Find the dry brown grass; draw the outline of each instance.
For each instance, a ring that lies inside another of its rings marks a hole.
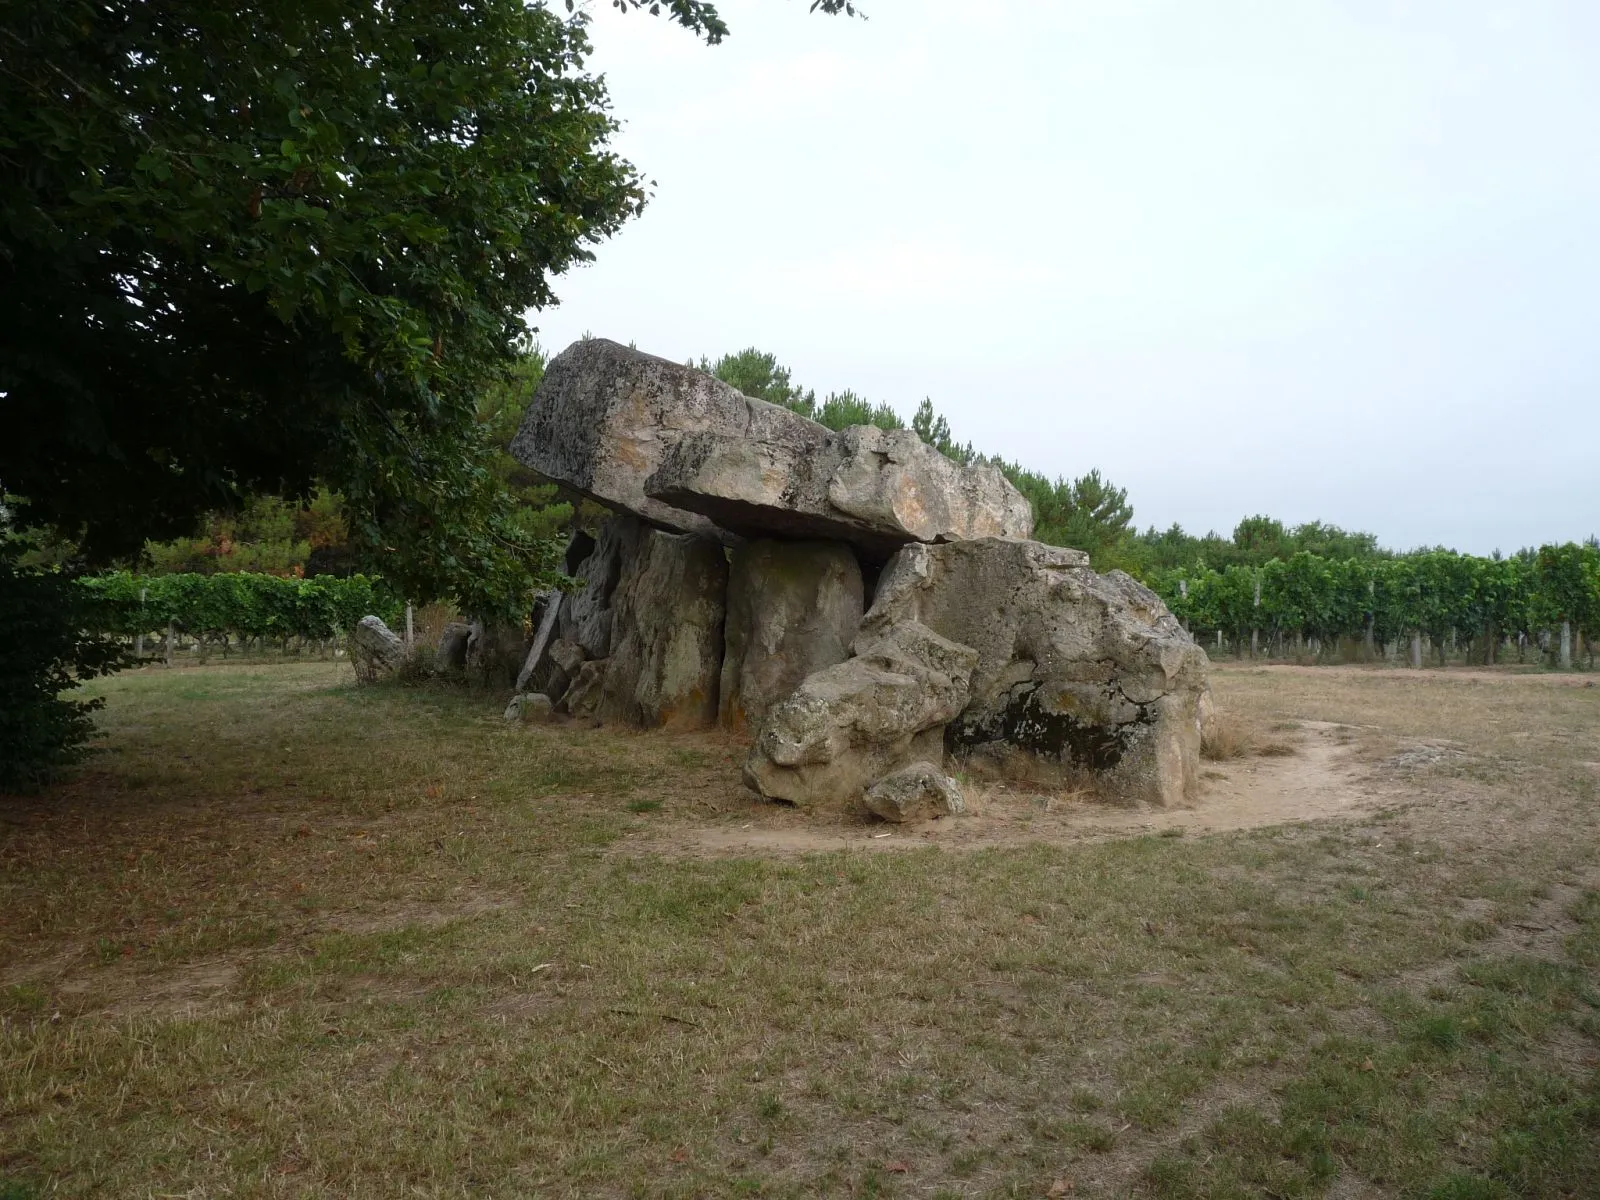
[[[1297,728],[1295,723],[1281,721],[1266,723],[1248,718],[1232,711],[1224,711],[1217,714],[1202,740],[1201,756],[1208,761],[1223,762],[1251,757],[1289,757],[1297,753],[1294,742],[1281,737],[1271,737],[1264,729],[1280,730]]]
[[[1332,741],[1394,802],[1376,816],[1216,836],[1136,837],[1079,845],[686,859],[618,847],[748,811],[734,748],[720,739],[504,726],[494,705],[467,691],[353,688],[341,666],[293,665],[137,672],[108,681],[107,754],[56,793],[0,806],[0,1191],[81,1196],[989,1195],[1222,1196],[1582,1196],[1600,1173],[1600,846],[1590,832],[1600,795],[1600,695],[1525,677],[1479,680],[1367,670],[1219,669],[1218,697],[1265,745],[1302,736],[1283,724],[1337,722],[1336,734],[1287,764],[1224,758],[1225,774],[1323,762]]]

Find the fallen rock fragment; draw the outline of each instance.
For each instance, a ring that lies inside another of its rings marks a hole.
[[[887,821],[898,822],[964,814],[966,810],[962,790],[958,782],[946,775],[930,762],[916,762],[887,775],[865,791],[865,803],[868,811]]]
[[[504,717],[507,722],[536,723],[546,723],[553,719],[555,711],[554,703],[549,696],[543,693],[526,693],[514,696],[505,710]]]
[[[601,659],[584,662],[567,687],[560,705],[573,717],[593,717],[597,713],[600,703],[608,661]]]
[[[811,674],[789,697],[771,709],[746,763],[745,779],[762,794],[805,806],[858,803],[867,786],[912,761],[943,762],[943,726],[966,705],[977,653],[912,622],[855,643],[856,657]]]

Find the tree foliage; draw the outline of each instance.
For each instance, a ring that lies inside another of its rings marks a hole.
[[[100,700],[75,700],[63,695],[84,680],[114,670],[123,663],[123,652],[116,643],[97,631],[105,625],[107,606],[75,586],[70,573],[56,568],[24,565],[25,544],[16,538],[0,538],[0,686],[0,793],[32,790],[83,755],[93,732],[91,713],[100,706]]]
[[[452,590],[472,609],[503,609],[526,586],[535,546],[505,518],[504,491],[477,415],[477,397],[513,366],[523,311],[551,302],[551,280],[641,208],[641,179],[607,146],[614,129],[602,81],[585,73],[586,21],[515,0],[266,0],[250,7],[186,0],[66,0],[42,6],[5,0],[0,167],[0,383],[9,429],[0,447],[0,480],[20,501],[19,522],[62,528],[96,559],[135,552],[146,539],[187,534],[201,512],[236,508],[250,494],[304,495],[322,480],[345,494],[359,535],[393,578],[418,594]],[[710,34],[711,6],[683,4],[673,14]]]

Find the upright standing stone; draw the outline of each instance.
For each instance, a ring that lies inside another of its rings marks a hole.
[[[625,566],[637,556],[639,548],[648,535],[650,527],[635,517],[620,515],[603,521],[591,548],[572,573],[579,585],[563,602],[558,632],[561,639],[580,645],[590,659],[604,659],[610,655],[613,637],[613,600]]]
[[[735,732],[758,729],[770,708],[791,694],[809,674],[847,659],[865,608],[860,567],[852,550],[842,543],[755,540],[734,549],[729,574],[725,651],[721,675],[719,722]]]
[[[644,728],[698,728],[715,723],[723,652],[727,567],[721,543],[709,538],[648,530],[623,564],[613,601],[611,653],[604,674],[599,707],[600,718]]]
[[[405,649],[402,641],[376,614],[363,617],[350,634],[348,648],[359,682],[372,682],[381,676],[396,672],[405,660]]]

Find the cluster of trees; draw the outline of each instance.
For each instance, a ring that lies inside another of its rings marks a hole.
[[[1510,558],[1485,558],[1436,549],[1399,556],[1332,558],[1302,551],[1258,565],[1233,564],[1219,569],[1203,565],[1162,571],[1152,583],[1182,622],[1204,641],[1213,638],[1230,642],[1235,652],[1282,651],[1289,645],[1327,653],[1352,640],[1364,643],[1370,652],[1394,652],[1409,643],[1413,663],[1420,666],[1421,640],[1428,640],[1441,664],[1452,646],[1470,661],[1494,664],[1503,646],[1514,642],[1521,657],[1531,644],[1545,649],[1563,666],[1571,665],[1575,637],[1586,643],[1591,663],[1600,638],[1600,546],[1569,543],[1520,552]]]
[[[1376,534],[1349,531],[1317,520],[1288,528],[1279,520],[1258,514],[1241,520],[1229,537],[1212,531],[1202,536],[1190,535],[1178,523],[1161,532],[1152,527],[1134,538],[1131,552],[1146,575],[1203,562],[1218,570],[1233,566],[1261,566],[1270,561],[1288,559],[1301,552],[1329,559],[1368,559],[1394,556],[1379,546]]]
[[[58,764],[81,748],[87,717],[60,690],[115,660],[116,650],[87,632],[72,574],[136,557],[147,543],[192,538],[208,513],[238,513],[258,495],[305,501],[322,485],[342,496],[348,540],[363,564],[415,599],[443,597],[484,616],[511,615],[550,573],[542,526],[518,503],[479,401],[497,386],[515,383],[527,311],[552,303],[554,280],[643,209],[647,181],[611,147],[616,128],[603,78],[589,70],[588,13],[572,5],[523,0],[347,4],[337,0],[267,0],[247,8],[214,0],[54,0],[0,11],[0,392],[7,420],[0,451],[0,606],[9,620],[0,653],[0,763]],[[642,4],[716,43],[728,28],[706,0]],[[815,0],[823,12],[850,12],[849,0]]]
[[[216,511],[205,514],[195,534],[160,542],[147,541],[139,558],[144,571],[155,575],[248,572],[271,575],[347,574],[354,570],[356,554],[350,544],[342,497],[322,486],[304,502],[273,496],[252,497],[237,511]]]

